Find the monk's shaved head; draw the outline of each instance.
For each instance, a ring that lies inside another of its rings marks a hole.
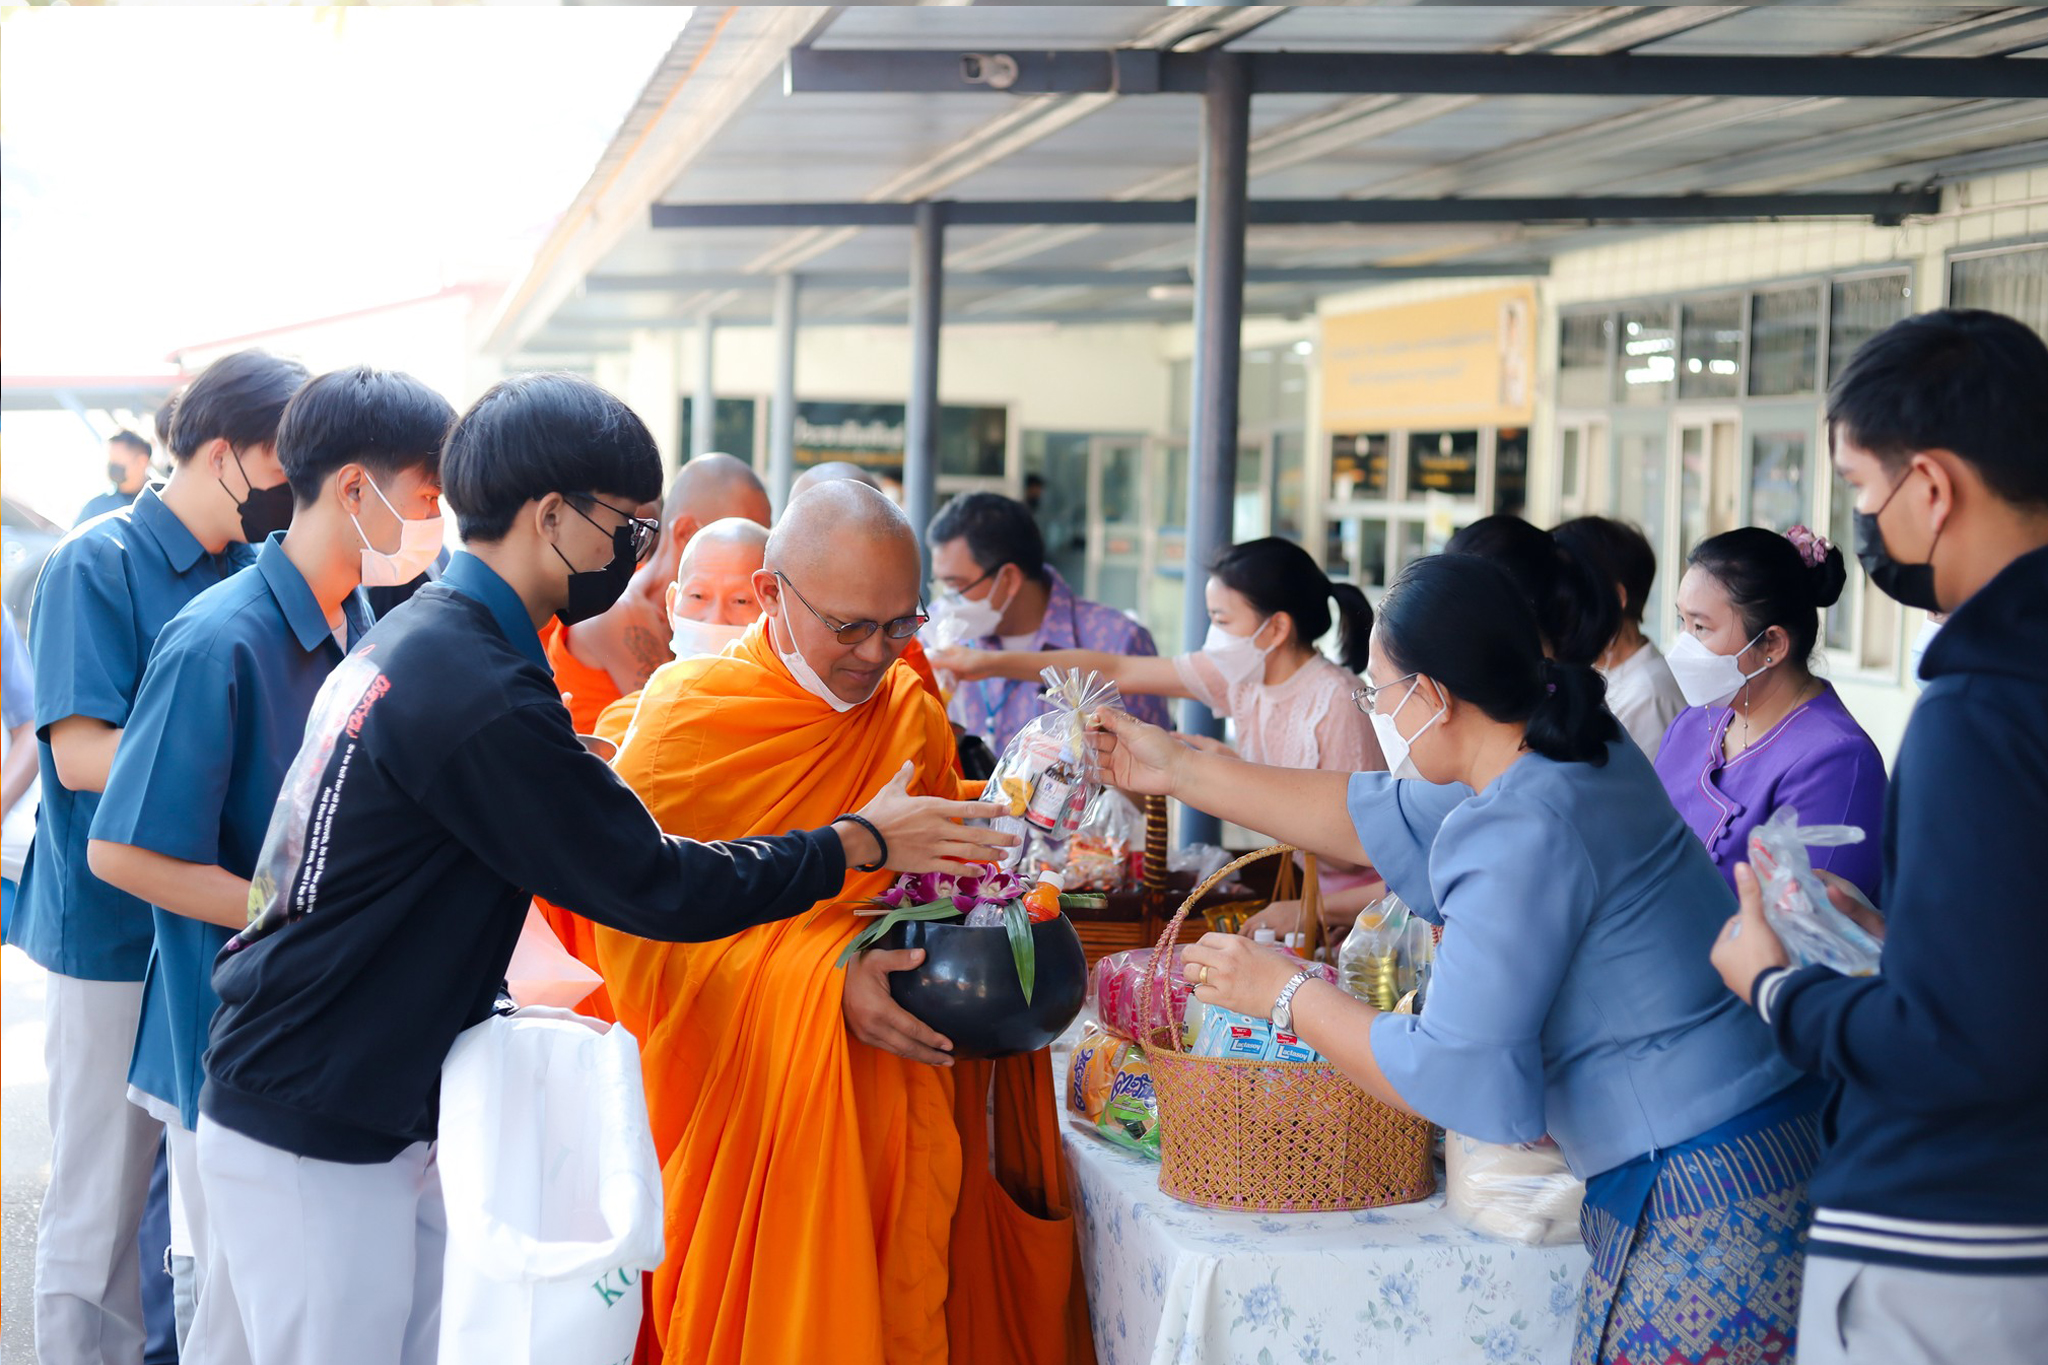
[[[688,577],[696,565],[713,558],[727,560],[752,558],[749,573],[761,567],[770,535],[767,528],[749,519],[735,517],[718,520],[703,527],[685,548],[678,577]]]
[[[791,486],[791,501],[821,484],[836,481],[854,481],[880,491],[880,483],[871,473],[860,466],[847,461],[831,461],[810,467],[796,477]]]
[[[769,520],[769,502],[765,486],[748,464],[728,454],[707,453],[687,461],[679,470],[669,490],[664,506],[664,522],[671,523],[686,517],[700,527],[724,518],[745,518],[766,526]]]
[[[905,514],[878,491],[860,482],[844,480],[820,483],[792,501],[769,538],[763,570],[754,583],[768,613],[780,619],[780,636],[772,636],[779,651],[792,642],[841,701],[857,704],[872,695],[884,673],[908,645],[908,639],[892,639],[881,628],[849,646],[836,640],[831,627],[862,622],[885,623],[914,615],[919,610],[922,569],[918,540]]]

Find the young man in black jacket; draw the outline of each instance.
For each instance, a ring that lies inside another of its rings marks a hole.
[[[530,897],[537,894],[609,926],[654,938],[699,942],[798,913],[839,892],[848,864],[925,871],[983,855],[1007,839],[954,821],[995,815],[997,807],[905,796],[901,776],[861,811],[822,829],[708,845],[665,836],[636,796],[579,743],[548,670],[536,628],[551,615],[573,624],[611,606],[652,544],[653,526],[625,511],[659,497],[660,459],[649,432],[618,399],[573,376],[533,374],[499,384],[458,421],[440,458],[444,492],[469,549],[365,639],[320,690],[251,881],[251,924],[222,950],[213,978],[220,996],[200,1099],[199,1166],[215,1231],[235,1282],[253,1359],[268,1365],[430,1361],[436,1351],[442,1218],[432,1149],[440,1066],[457,1034],[493,1012]]]
[[[1920,666],[1925,683],[1892,771],[1883,836],[1886,941],[1880,976],[1850,979],[1821,966],[1794,970],[1763,916],[1755,876],[1740,869],[1741,909],[1713,950],[1724,980],[1759,1009],[1788,1058],[1836,1085],[1826,1120],[1830,1146],[1810,1185],[1814,1211],[1798,1346],[1801,1365],[1943,1361],[2015,1365],[2048,1352],[2048,1063],[2048,1034],[2038,1006],[2048,973],[2048,909],[2039,886],[2038,843],[2048,824],[2048,358],[2042,339],[2020,323],[1990,312],[1942,310],[1898,323],[1862,348],[1833,388],[1828,415],[1836,471],[1854,487],[1859,558],[1878,587],[1909,607],[1951,613]]]

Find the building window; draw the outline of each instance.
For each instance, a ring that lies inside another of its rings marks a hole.
[[[1809,521],[1811,500],[1810,434],[1805,430],[1765,430],[1756,431],[1751,437],[1750,523],[1780,532]]]
[[[1382,500],[1391,495],[1390,462],[1391,440],[1387,434],[1334,435],[1331,439],[1332,459],[1330,497],[1335,502]]]
[[[1948,300],[1951,307],[1988,309],[2018,319],[2043,336],[2048,336],[2048,243],[1956,255],[1950,260]]]
[[[1671,396],[1677,365],[1677,342],[1669,307],[1651,307],[1623,311],[1619,316],[1619,371],[1615,377],[1614,401],[1626,406],[1651,406],[1664,404]]]
[[[1912,312],[1910,273],[1902,270],[1835,281],[1830,290],[1828,337],[1828,379],[1832,384],[1865,341]]]
[[[1816,390],[1818,375],[1821,291],[1818,285],[1757,292],[1752,300],[1749,364],[1749,395],[1758,397],[1809,394]]]
[[[1603,406],[1609,401],[1609,379],[1615,320],[1611,313],[1564,316],[1560,321],[1558,403],[1564,407]]]
[[[1418,501],[1433,493],[1454,498],[1473,498],[1478,492],[1480,433],[1475,430],[1415,433],[1408,440],[1407,500]]]
[[[1743,348],[1744,298],[1741,294],[1687,302],[1681,310],[1681,358],[1678,381],[1679,399],[1727,399],[1741,394],[1741,363]]]

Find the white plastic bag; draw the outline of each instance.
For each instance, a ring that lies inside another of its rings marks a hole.
[[[443,1069],[438,1158],[447,1217],[439,1365],[619,1365],[633,1356],[642,1314],[641,1277],[661,1263],[664,1250],[661,1181],[647,1116],[637,1043],[627,1030],[551,1010],[522,1011],[476,1024],[456,1040]]]
[[[571,1010],[603,984],[600,975],[566,950],[536,906],[529,904],[525,922],[506,971],[507,989],[518,1006],[548,1006]]]
[[[1861,829],[1847,826],[1799,826],[1797,809],[1784,805],[1751,831],[1749,841],[1750,861],[1761,888],[1764,916],[1796,966],[1825,965],[1847,976],[1867,976],[1877,974],[1883,945],[1834,906],[1821,879],[1812,871],[1807,848],[1859,843],[1866,837]]]
[[[1508,1145],[1487,1143],[1453,1132],[1445,1135],[1446,1206],[1456,1221],[1487,1236],[1532,1246],[1572,1244],[1580,1241],[1579,1216],[1585,1192],[1584,1183],[1572,1175],[1561,1152],[1550,1142]]]

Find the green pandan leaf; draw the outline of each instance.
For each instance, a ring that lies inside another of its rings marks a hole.
[[[1059,900],[1061,910],[1084,909],[1104,909],[1108,903],[1108,896],[1098,893],[1061,893]]]
[[[1005,905],[1005,924],[1022,993],[1027,1004],[1032,1000],[1035,976],[1035,944],[1028,912],[1022,901],[1011,901]]]
[[[843,969],[861,952],[873,946],[898,924],[910,921],[931,921],[959,917],[961,913],[951,897],[937,902],[899,907],[876,919],[851,941],[834,964],[836,969]]]

